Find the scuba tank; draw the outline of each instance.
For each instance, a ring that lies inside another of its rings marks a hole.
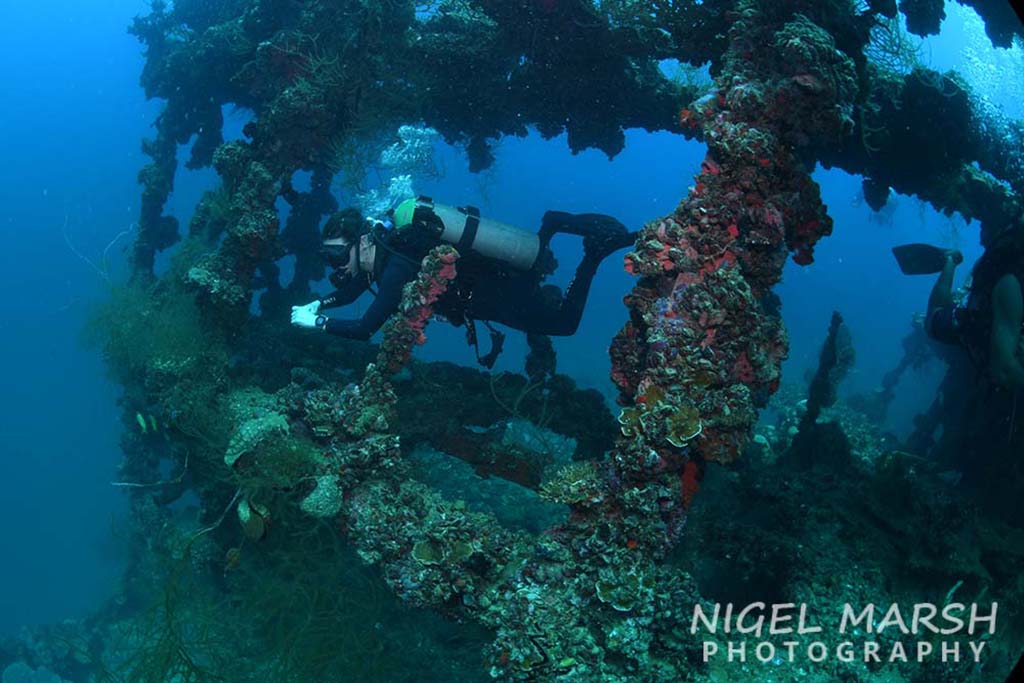
[[[472,251],[484,257],[502,262],[518,270],[530,270],[536,262],[540,252],[540,240],[538,235],[493,219],[482,218],[477,207],[454,207],[442,204],[435,204],[430,197],[421,196],[403,202],[394,210],[394,227],[400,230],[410,226],[426,228],[437,238],[456,247],[462,253]]]

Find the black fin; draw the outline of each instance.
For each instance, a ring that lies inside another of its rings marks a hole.
[[[932,245],[916,243],[894,247],[892,251],[902,272],[906,275],[916,275],[935,274],[941,272],[945,265],[947,250]]]

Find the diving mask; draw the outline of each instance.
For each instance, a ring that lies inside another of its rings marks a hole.
[[[319,254],[332,268],[340,270],[348,267],[352,258],[352,245],[341,239],[323,241]]]

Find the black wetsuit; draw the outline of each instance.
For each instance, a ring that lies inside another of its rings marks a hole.
[[[976,493],[975,501],[984,508],[1012,520],[1020,520],[1022,512],[1020,489],[1020,456],[1024,449],[1024,412],[1020,411],[1022,393],[991,380],[991,332],[995,313],[994,292],[998,282],[1006,275],[1014,275],[1019,285],[1024,286],[1024,260],[1020,253],[1004,246],[998,249],[989,249],[973,269],[970,293],[964,305],[939,307],[932,314],[929,327],[930,334],[939,341],[962,347],[969,362],[959,362],[954,358],[939,390],[939,394],[926,415],[918,417],[915,433],[916,448],[931,446],[933,458],[962,473],[964,485]],[[935,432],[941,424],[941,434],[936,437]]]
[[[546,212],[540,232],[541,250],[546,252],[552,236],[559,232],[587,236],[614,226],[619,234],[618,241],[604,250],[585,254],[568,289],[564,294],[556,287],[542,284],[543,274],[537,270],[521,271],[498,267],[476,256],[464,258],[457,267],[459,274],[449,291],[437,303],[434,311],[457,325],[470,320],[494,322],[529,333],[558,336],[570,336],[577,330],[593,278],[602,259],[616,247],[625,247],[634,238],[613,218],[596,214],[575,215],[559,212]],[[377,284],[376,298],[360,319],[331,319],[326,322],[326,332],[348,338],[368,340],[399,307],[404,285],[416,277],[422,257],[437,240],[408,249],[377,246],[373,277],[361,274],[322,300],[321,309],[351,304],[370,288],[372,282]]]
[[[1004,275],[1013,275],[1024,289],[1024,254],[1010,250],[990,250],[983,255],[974,268],[970,292],[965,304],[961,306],[943,306],[932,312],[928,327],[932,337],[942,343],[963,347],[978,368],[987,368],[989,363],[989,350],[994,308],[992,298],[996,285]]]

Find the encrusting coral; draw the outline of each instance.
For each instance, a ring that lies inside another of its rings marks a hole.
[[[895,3],[727,0],[645,4],[444,0],[423,11],[411,2],[158,2],[132,28],[148,49],[143,81],[147,94],[166,100],[140,176],[144,199],[123,316],[108,316],[104,350],[125,391],[124,482],[130,482],[132,556],[123,605],[157,600],[155,637],[139,637],[137,665],[122,666],[131,680],[216,677],[231,680],[323,680],[351,641],[376,635],[344,622],[344,563],[371,562],[384,585],[400,599],[485,628],[486,676],[567,683],[700,680],[698,641],[678,627],[683,613],[700,599],[694,579],[668,562],[694,515],[709,527],[694,530],[709,563],[719,526],[737,549],[749,540],[790,595],[810,593],[798,567],[731,526],[751,513],[733,506],[715,463],[737,463],[737,479],[760,410],[777,390],[788,344],[773,291],[788,255],[804,265],[833,226],[809,170],[819,160],[871,176],[876,204],[890,191],[916,193],[941,208],[976,216],[993,225],[1020,215],[1018,154],[997,151],[1002,132],[1019,148],[1016,128],[973,106],[962,82],[921,69],[899,75],[881,73],[862,54],[878,16],[895,17]],[[614,156],[625,143],[624,129],[672,130],[708,146],[691,191],[671,214],[646,224],[624,264],[638,280],[625,301],[629,317],[610,349],[621,411],[617,424],[600,396],[557,374],[544,339],[533,339],[526,378],[413,360],[436,303],[458,276],[458,252],[447,246],[430,252],[376,347],[287,331],[277,315],[324,275],[316,252],[321,218],[338,207],[329,190],[340,170],[360,182],[368,160],[410,137],[409,121],[425,124],[465,150],[472,169],[493,163],[492,140],[534,127],[546,138],[565,132],[571,150],[596,147]],[[481,476],[502,477],[559,508],[553,526],[537,534],[502,527],[492,513],[444,496],[418,479],[406,454],[424,443],[463,459]],[[193,139],[189,167],[214,166],[221,184],[202,198],[184,236],[163,208],[173,189],[178,147]],[[737,491],[764,497],[796,519],[803,514],[787,486],[810,495],[820,473],[801,471],[791,483],[780,467]],[[846,475],[884,449],[862,424],[860,435],[826,428],[830,448],[864,440],[863,458],[820,462]],[[711,66],[711,91],[673,84],[659,67],[666,58]],[[559,436],[556,455],[535,453],[504,436],[527,419]],[[253,113],[240,138],[223,143],[222,107],[230,103]],[[908,459],[890,453],[879,473],[881,487],[904,481]],[[718,562],[716,580],[744,585],[744,567]],[[274,644],[251,659],[223,649],[237,634],[237,645]],[[154,270],[156,254],[185,237],[165,273]],[[717,527],[703,516],[701,489],[716,493]],[[764,436],[751,451],[773,456],[790,442]],[[947,505],[922,503],[952,528],[963,529]],[[282,285],[277,260],[295,256],[295,277]],[[925,148],[937,119],[950,144]],[[758,507],[764,527],[781,534],[771,509]],[[893,516],[905,531],[930,515]],[[145,590],[146,578],[167,577],[166,591]],[[239,595],[255,608],[228,619]],[[389,680],[345,661],[364,680]],[[281,627],[264,624],[252,614],[274,614]],[[956,565],[981,577],[980,562]],[[356,613],[376,614],[380,605],[359,605]],[[291,207],[282,228],[278,199]],[[157,572],[160,556],[174,566]],[[736,551],[743,563],[759,556]]]

